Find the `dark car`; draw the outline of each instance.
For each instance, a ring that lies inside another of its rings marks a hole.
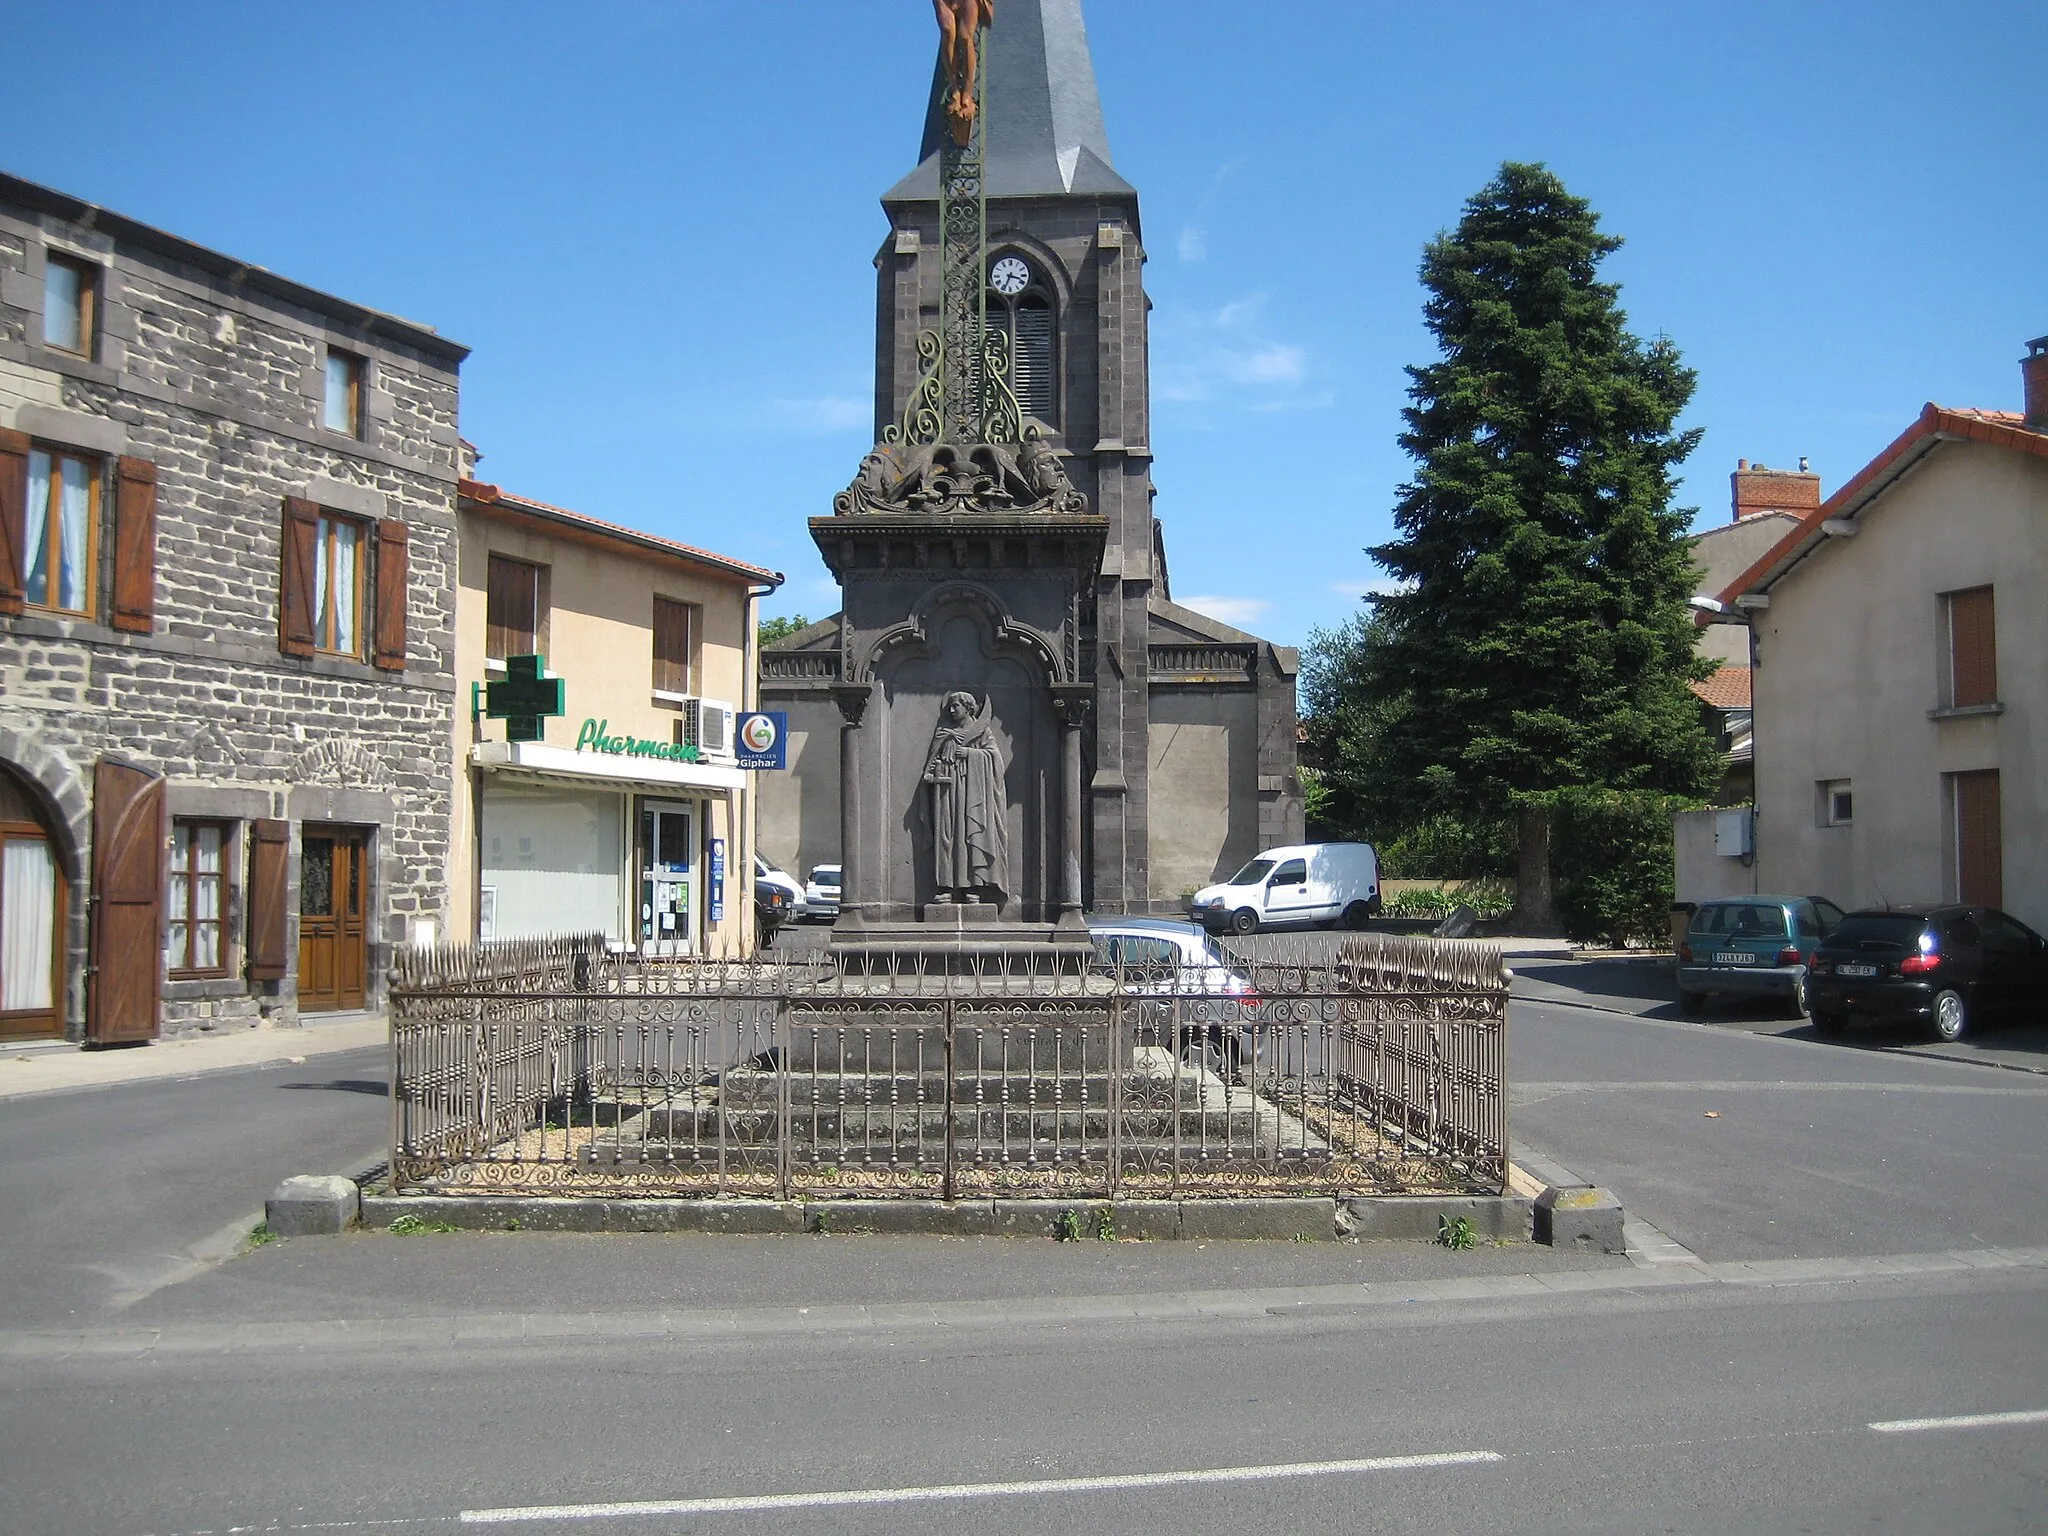
[[[1852,912],[1818,947],[1808,977],[1809,1009],[1818,1030],[1839,1034],[1853,1018],[1875,1022],[1919,1022],[1939,1041],[1958,1040],[1977,1020],[2042,1013],[2048,1000],[2048,942],[2008,914],[1981,906],[1931,905]]]
[[[1688,1014],[1700,1013],[1710,995],[1775,998],[1796,1015],[1806,1012],[1808,965],[1816,947],[1844,918],[1842,910],[1822,897],[1758,895],[1705,902],[1696,911],[1679,946],[1677,983],[1680,1008]]]
[[[757,922],[758,944],[764,948],[772,944],[774,934],[793,916],[794,902],[787,886],[757,881],[754,888],[754,905]]]

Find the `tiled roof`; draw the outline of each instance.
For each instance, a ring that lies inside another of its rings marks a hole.
[[[458,484],[459,495],[481,506],[498,506],[514,512],[529,513],[635,547],[676,556],[765,584],[779,585],[786,579],[782,573],[620,525],[576,511],[504,492],[497,485],[465,479]]]
[[[1752,675],[1749,667],[1729,664],[1723,666],[1707,680],[1689,683],[1690,690],[1710,707],[1724,710],[1752,708]]]
[[[2048,459],[2048,431],[2027,424],[2021,413],[1977,408],[1946,408],[1929,402],[1914,423],[1830,498],[1801,521],[1718,596],[1724,606],[1735,607],[1741,594],[1764,591],[1825,540],[1822,524],[1833,518],[1852,518],[1895,479],[1944,440],[1976,441]],[[1695,622],[1712,622],[1706,614]]]

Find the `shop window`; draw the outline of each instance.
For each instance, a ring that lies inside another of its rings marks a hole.
[[[361,437],[364,385],[366,367],[364,358],[330,347],[326,355],[323,424],[329,430],[352,437]]]
[[[1987,586],[1942,594],[1946,615],[1948,705],[1958,709],[1997,703],[1994,588]]]
[[[493,553],[488,558],[486,605],[486,662],[491,671],[502,671],[507,657],[544,653],[548,613],[548,568]]]
[[[226,975],[225,923],[227,900],[226,860],[231,844],[231,828],[224,822],[178,819],[173,822],[168,895],[169,971],[174,978]]]
[[[21,558],[25,605],[55,613],[90,617],[94,609],[103,470],[97,459],[48,448],[34,447],[29,450]]]
[[[678,708],[698,693],[701,607],[656,596],[653,617],[653,694],[656,701]]]
[[[44,295],[43,339],[45,346],[89,357],[93,351],[98,270],[94,264],[51,254],[46,261]]]

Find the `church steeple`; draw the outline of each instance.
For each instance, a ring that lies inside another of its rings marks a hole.
[[[1111,161],[1080,0],[999,0],[986,57],[986,194],[990,199],[1077,194],[1136,197],[1135,190],[1117,174]],[[944,108],[944,73],[936,68],[918,166],[884,196],[884,203],[937,199],[939,151],[947,130]]]

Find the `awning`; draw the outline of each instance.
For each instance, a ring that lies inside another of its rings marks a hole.
[[[693,764],[588,751],[579,751],[525,742],[481,741],[474,745],[470,759],[479,770],[542,777],[558,781],[574,781],[623,789],[636,787],[726,792],[744,789],[747,776],[745,770],[702,763]]]

